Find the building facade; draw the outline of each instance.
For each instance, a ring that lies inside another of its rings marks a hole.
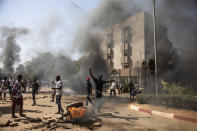
[[[118,72],[116,76],[121,76],[128,77],[128,79],[132,79],[135,82],[142,83],[143,72],[141,67],[144,60],[148,61],[148,59],[151,59],[153,55],[154,51],[153,40],[153,30],[152,17],[149,13],[141,12],[134,15],[135,16],[130,16],[124,19],[120,22],[113,25],[101,31],[101,34],[103,38],[102,45],[103,45],[104,57],[108,65],[111,69],[115,69]]]

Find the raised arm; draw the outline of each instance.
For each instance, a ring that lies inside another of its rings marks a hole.
[[[89,70],[90,75],[94,81],[96,79],[92,72],[91,67]]]

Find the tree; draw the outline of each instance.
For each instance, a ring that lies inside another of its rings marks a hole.
[[[116,69],[112,69],[110,72],[111,75],[114,76],[118,74],[118,71]]]
[[[25,75],[25,68],[23,64],[19,64],[17,68],[16,66],[16,74],[20,74]]]

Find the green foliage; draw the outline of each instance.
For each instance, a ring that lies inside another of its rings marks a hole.
[[[18,74],[22,74],[23,76],[25,72],[25,68],[23,64],[19,64],[16,68],[16,73]]]
[[[122,89],[124,93],[129,91],[128,88],[128,84],[127,77],[120,77],[120,81],[122,85]]]
[[[119,72],[115,69],[112,69],[110,72],[111,75],[117,75],[118,73]]]
[[[136,96],[136,99],[139,104],[149,104],[165,106],[170,107],[186,109],[196,110],[197,112],[197,98],[192,95],[187,95],[173,94],[175,95],[169,94],[152,95],[145,95],[141,94]]]
[[[180,94],[180,95],[185,93],[187,89],[179,84],[177,84],[174,82],[170,83],[164,82],[162,80],[163,90],[172,95],[173,94]]]
[[[162,81],[161,82],[163,86],[163,90],[166,94],[167,93],[171,95],[176,94],[182,95],[182,94],[197,95],[197,92],[193,89],[195,88],[189,87],[185,87],[180,84],[178,84],[174,82],[170,83]]]

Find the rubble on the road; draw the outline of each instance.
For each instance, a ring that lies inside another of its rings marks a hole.
[[[6,119],[2,120],[4,119],[0,120],[0,127],[6,127],[10,125],[11,121],[9,120],[4,120]]]
[[[51,116],[44,116],[43,119],[46,120],[51,118]]]
[[[21,122],[24,124],[29,124],[29,121],[27,120],[22,120]]]
[[[66,105],[66,109],[73,107],[78,108],[79,107],[83,107],[83,102],[74,102],[76,103],[71,103]]]
[[[103,123],[97,122],[92,125],[95,127],[101,127],[103,125],[101,124]]]
[[[18,126],[18,123],[12,123],[11,122],[10,127],[14,127]]]
[[[16,118],[15,117],[14,122],[20,122],[21,120],[21,118]]]
[[[46,121],[51,122],[55,122],[55,119],[49,119]]]
[[[48,98],[48,96],[41,96],[38,98]]]

